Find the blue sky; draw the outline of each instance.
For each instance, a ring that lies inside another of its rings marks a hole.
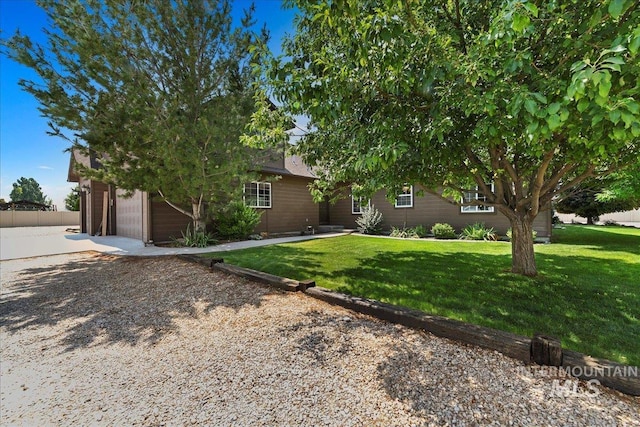
[[[0,55],[0,197],[8,201],[12,186],[20,177],[34,178],[41,186],[45,195],[52,200],[59,210],[64,210],[64,199],[74,185],[67,182],[69,154],[64,152],[70,144],[60,138],[47,136],[47,119],[41,117],[38,108],[38,102],[29,94],[22,91],[18,84],[19,78],[38,79],[31,70]],[[42,28],[48,25],[45,13],[32,0],[0,0],[0,19],[1,37],[5,38],[14,34],[17,29],[29,36],[35,41],[43,42]],[[292,32],[294,11],[282,9],[280,0],[256,0],[256,19],[260,28],[265,23],[271,34],[270,48],[275,52],[279,52],[281,40],[284,34]],[[234,0],[234,15],[251,4],[250,0]]]

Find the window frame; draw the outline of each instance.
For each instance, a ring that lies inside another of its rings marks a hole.
[[[354,215],[362,215],[362,208],[365,207],[371,207],[371,200],[369,199],[366,204],[361,202],[365,199],[363,197],[359,197],[358,200],[361,203],[357,204],[355,203],[356,199],[353,194],[353,191],[350,196],[351,200],[351,214]],[[356,206],[358,207],[358,211],[355,210]]]
[[[414,196],[413,185],[409,185],[408,188],[408,193],[404,192],[404,188],[402,193],[397,195],[394,203],[394,207],[402,209],[403,208],[413,208],[414,206]],[[400,197],[407,197],[408,195],[409,200],[409,204],[407,205],[400,205],[399,206],[398,201]],[[407,185],[403,186],[407,188]]]
[[[460,213],[468,213],[472,214],[479,213],[494,213],[496,208],[492,206],[480,205],[464,205],[460,207]],[[479,200],[486,201],[486,195],[482,194],[479,190],[479,186],[475,185],[475,191],[464,191],[462,198],[462,203],[467,203]],[[467,201],[467,194],[471,195],[475,194],[475,198],[471,198]],[[494,183],[491,181],[490,186],[492,193],[494,190]]]
[[[243,189],[243,200],[246,205],[252,208],[261,209],[272,209],[272,187],[270,182],[260,181],[252,181],[244,184]],[[264,191],[268,189],[268,206],[261,203],[260,190]],[[255,185],[255,199],[252,198],[247,201],[247,187]],[[255,200],[255,205],[250,202]]]

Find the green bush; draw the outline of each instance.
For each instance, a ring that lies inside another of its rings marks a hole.
[[[371,206],[363,207],[361,216],[355,220],[357,227],[360,232],[364,234],[380,234],[381,230],[381,223],[383,219],[382,215],[372,204]]]
[[[419,238],[423,238],[427,236],[428,235],[428,231],[426,227],[422,225],[418,225],[412,229],[415,235]]]
[[[496,240],[497,238],[496,234],[493,228],[486,228],[484,223],[474,223],[466,226],[462,231],[460,238],[464,240]]]
[[[451,239],[456,237],[455,231],[452,226],[447,223],[436,223],[431,229],[432,233],[436,239]]]
[[[231,203],[226,207],[219,211],[215,217],[214,224],[214,228],[218,237],[225,239],[244,239],[253,233],[254,229],[259,223],[262,212],[248,206],[241,201],[236,201]]]
[[[405,228],[407,227],[399,228],[393,227],[390,235],[391,237],[406,238],[421,238],[427,236],[427,231],[425,227],[421,225],[411,228]]]
[[[512,230],[513,229],[509,228],[506,233],[506,237],[507,237],[510,242],[512,238]],[[532,236],[534,240],[537,238],[537,232],[534,230],[532,230]]]
[[[416,236],[412,228],[404,228],[406,227],[400,228],[392,227],[392,229],[390,235],[391,237],[402,238],[417,238],[417,234]]]
[[[192,230],[189,223],[185,232],[181,232],[182,236],[182,240],[178,240],[174,239],[174,243],[179,246],[192,247],[208,247],[206,246],[217,244],[217,240],[212,237],[211,234],[206,232],[202,230],[195,230],[195,228]]]

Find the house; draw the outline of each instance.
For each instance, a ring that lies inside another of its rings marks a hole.
[[[342,186],[340,199],[333,203],[326,201],[315,203],[309,191],[309,186],[317,176],[298,156],[286,156],[283,150],[257,169],[259,180],[245,184],[243,190],[245,202],[262,212],[261,221],[254,231],[274,234],[305,231],[309,229],[317,230],[322,226],[333,225],[353,229],[357,228],[356,220],[362,213],[362,205],[373,204],[383,215],[383,228],[424,226],[429,228],[438,222],[447,222],[459,231],[467,225],[480,222],[504,235],[510,226],[508,219],[493,208],[482,206],[456,206],[430,194],[419,195],[419,187],[407,186],[392,204],[388,202],[384,191],[377,192],[369,202],[353,197],[349,186]],[[138,190],[129,198],[124,198],[124,191],[107,184],[82,178],[76,171],[76,162],[91,168],[100,168],[99,161],[74,150],[71,154],[68,181],[80,183],[81,231],[93,235],[99,234],[120,235],[148,242],[163,242],[180,236],[190,222],[190,218],[171,207],[159,197]],[[551,211],[549,207],[540,213],[533,224],[538,238],[548,240],[552,234]],[[470,192],[465,195],[466,201],[483,197],[480,193]]]
[[[436,223],[447,223],[460,232],[466,225],[478,222],[484,223],[486,227],[493,227],[498,234],[505,235],[510,226],[508,219],[492,207],[480,206],[456,206],[443,200],[436,196],[425,192],[419,196],[420,188],[408,184],[396,198],[395,203],[391,203],[387,200],[385,191],[379,191],[368,201],[354,197],[349,186],[344,186],[341,190],[341,197],[336,203],[328,205],[328,221],[333,224],[341,224],[348,228],[356,228],[356,220],[362,213],[362,206],[369,204],[374,206],[383,216],[383,229],[389,229],[393,227],[414,227],[418,225],[423,225],[429,229]],[[552,217],[550,207],[546,207],[535,219],[533,225],[539,239],[546,240],[550,239],[552,228]],[[475,199],[481,199],[483,195],[474,191],[465,194],[465,202],[471,202]]]
[[[79,174],[77,164],[96,169],[102,167],[96,157],[84,155],[77,150],[72,150],[69,163],[68,182],[78,182],[80,189],[80,202],[81,232],[93,235],[118,235],[141,240],[145,242],[161,242],[170,241],[172,237],[180,237],[192,219],[171,207],[159,197],[142,191],[135,191],[132,196],[127,198],[124,191],[113,186],[83,177]],[[264,166],[257,167],[260,176],[258,181],[244,184],[244,196],[248,204],[263,212],[260,223],[256,228],[256,232],[277,233],[306,231],[308,226],[317,229],[319,224],[319,210],[308,189],[308,185],[316,177],[298,156],[285,156],[283,151],[269,159]]]

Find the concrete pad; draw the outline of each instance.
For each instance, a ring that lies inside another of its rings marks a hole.
[[[178,248],[150,246],[146,247],[142,241],[119,236],[91,236],[87,234],[70,232],[67,226],[53,226],[49,227],[28,227],[0,228],[0,260],[5,260],[62,254],[89,251],[95,251],[108,254],[138,256],[153,256],[221,252],[284,243],[340,236],[344,233],[331,233],[307,236],[301,236],[259,240],[252,240],[235,242],[202,248]]]

